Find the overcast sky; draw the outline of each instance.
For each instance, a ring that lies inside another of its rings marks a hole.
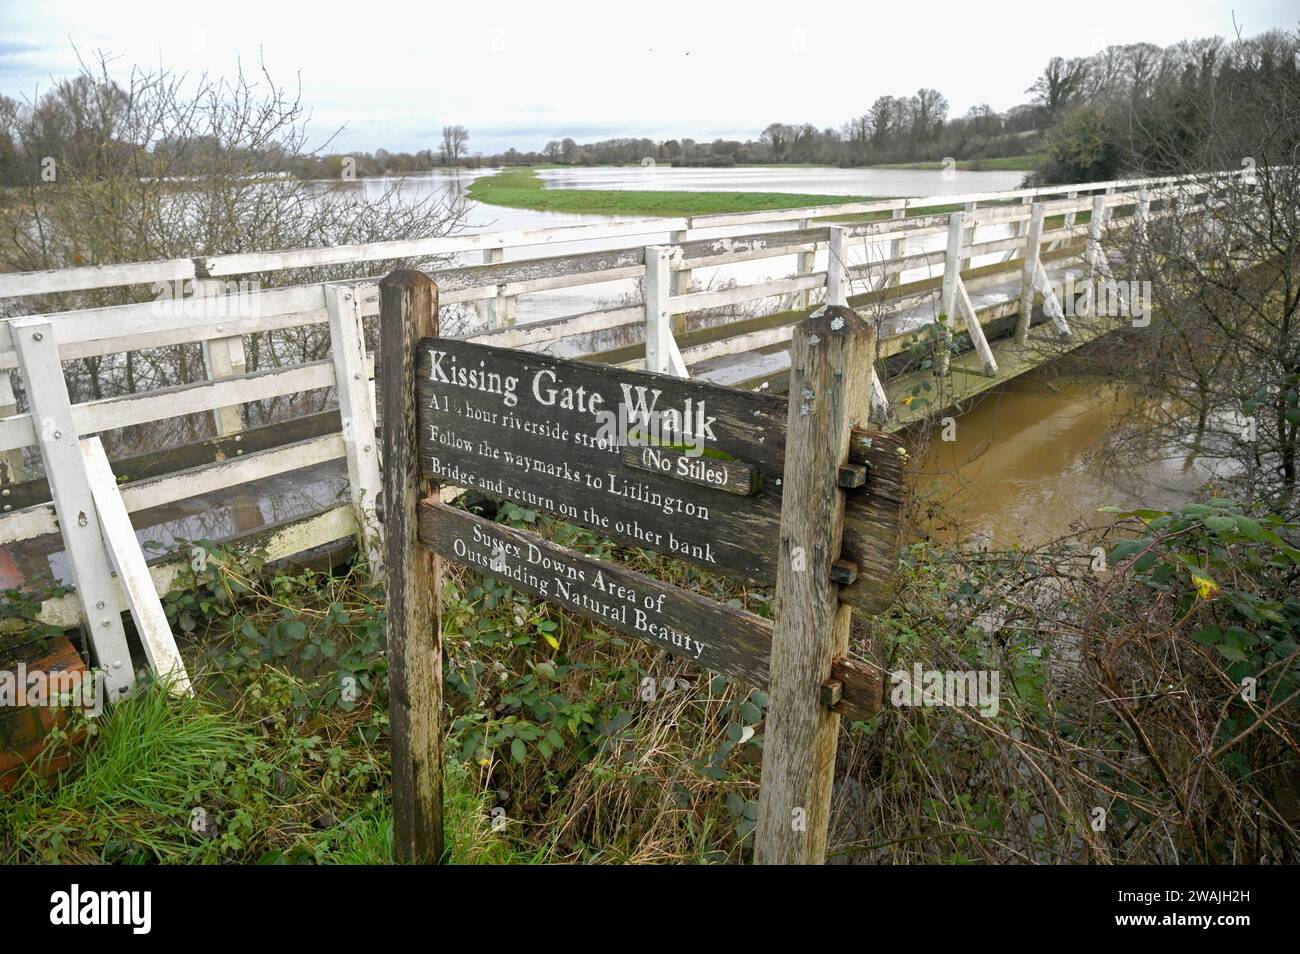
[[[985,101],[1000,111],[1027,100],[1025,91],[1051,55],[1084,56],[1109,44],[1147,41],[1162,45],[1197,36],[1234,34],[1233,15],[1246,36],[1276,27],[1296,29],[1300,8],[1294,0],[1086,0],[1082,5],[1051,0],[897,0],[893,2],[781,0],[607,0],[603,2],[455,2],[392,0],[297,5],[279,0],[190,3],[177,0],[0,0],[0,93],[26,97],[76,68],[76,52],[110,51],[123,71],[135,64],[219,75],[262,57],[279,83],[300,83],[318,136],[343,125],[338,151],[435,148],[442,124],[463,124],[471,131],[471,152],[539,148],[549,139],[571,136],[580,142],[619,136],[751,139],[773,120],[835,126],[864,111],[879,94],[907,95],[927,85],[948,97],[953,116]]]

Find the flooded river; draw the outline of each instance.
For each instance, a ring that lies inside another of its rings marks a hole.
[[[955,172],[879,169],[840,169],[825,167],[747,167],[728,169],[691,169],[638,167],[588,167],[542,170],[539,174],[548,189],[578,188],[659,191],[740,191],[865,196],[876,198],[1007,190],[1019,187],[1023,172]],[[433,198],[445,204],[468,202],[461,234],[555,228],[613,221],[618,217],[515,209],[467,201],[467,189],[476,178],[500,171],[487,169],[434,172],[410,176],[403,181],[400,194],[416,199]],[[519,323],[552,319],[618,304],[636,293],[635,281],[616,281],[523,295],[517,301]],[[695,270],[693,277],[697,290],[783,278],[796,273],[795,255]],[[538,257],[671,242],[668,231],[628,237],[549,244],[543,249],[525,247],[505,251],[506,261]],[[369,198],[379,200],[396,180],[379,178],[322,184],[322,188],[363,190]],[[850,265],[880,260],[886,252],[881,245],[851,248]],[[908,248],[914,252],[942,249],[945,237],[937,234],[913,241]],[[705,238],[736,233],[734,229],[693,229],[691,238]],[[995,239],[1010,234],[1008,226],[983,228],[980,239]],[[753,225],[753,233],[791,229],[789,222]],[[482,262],[482,252],[458,257],[461,264]],[[815,268],[826,268],[826,251],[818,253]],[[925,275],[908,273],[908,279]]]
[[[1108,506],[1166,509],[1178,504],[1214,475],[1198,463],[1188,466],[1180,459],[1118,467],[1101,452],[1118,415],[1132,408],[1132,400],[1122,388],[1082,376],[1067,376],[1048,365],[1013,380],[983,397],[975,407],[957,418],[951,441],[944,440],[943,427],[936,427],[918,469],[918,488],[942,513],[930,521],[930,530],[936,538],[955,543],[972,542],[1002,546],[1043,544],[1082,528],[1104,526],[1114,518],[1099,509]]]
[[[1051,365],[1009,382],[958,418],[949,442],[937,426],[919,465],[918,492],[942,514],[929,522],[932,535],[955,544],[974,540],[999,546],[1044,544],[1077,528],[1105,524],[1111,517],[1098,511],[1102,506],[1173,506],[1211,476],[1199,467],[1184,468],[1179,461],[1120,468],[1104,466],[1099,448],[1128,399],[1122,390],[1082,378],[1065,376]],[[933,194],[1015,188],[1020,173],[960,173],[950,181],[937,172],[779,168],[730,170],[660,169],[637,168],[552,170],[545,173],[548,187],[703,189],[882,195]],[[169,548],[182,539],[220,538],[285,519],[346,497],[346,473],[341,461],[132,515],[139,538]],[[532,229],[606,221],[606,217],[516,210],[474,204],[467,209],[467,231]],[[0,586],[49,572],[66,583],[70,577],[59,539],[35,540],[12,553],[0,552]],[[609,283],[597,289],[567,290],[523,298],[518,309],[521,322],[589,310],[600,297],[613,300],[632,291],[632,283]],[[413,195],[459,196],[482,171],[428,174],[407,180]],[[793,257],[734,266],[752,270],[743,278],[781,277],[793,271]],[[717,269],[696,272],[701,286],[735,276]],[[337,186],[380,192],[388,186],[377,179]],[[608,242],[570,243],[574,251],[627,244],[625,239]],[[646,236],[644,242],[667,241],[667,234]]]

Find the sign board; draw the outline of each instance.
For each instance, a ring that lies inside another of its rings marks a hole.
[[[765,619],[613,563],[592,558],[528,532],[522,532],[453,507],[431,501],[423,503],[418,512],[420,541],[443,557],[508,582],[521,591],[552,602],[610,629],[636,638],[711,671],[723,673],[756,687],[766,686],[772,627]]]
[[[856,426],[867,414],[875,341],[873,328],[846,306],[824,306],[793,330],[789,402],[770,395],[438,338],[436,286],[422,273],[398,270],[381,283],[385,519],[394,781],[394,846],[400,860],[438,860],[443,850],[441,803],[441,559],[452,560],[708,669],[769,690],[754,860],[783,863],[824,861],[839,714],[865,719],[881,705],[881,681],[877,669],[849,656],[849,606],[878,607],[894,568],[902,497],[902,445]],[[626,545],[653,550],[721,573],[774,584],[773,621],[442,503],[434,491],[440,482],[475,489],[581,526]],[[808,823],[791,828],[793,813]]]
[[[729,575],[766,582],[775,580],[773,536],[779,528],[786,405],[781,398],[657,374],[631,371],[442,338],[420,340],[416,359],[420,460],[428,478],[490,493],[521,506],[545,512],[627,545],[656,551]]]

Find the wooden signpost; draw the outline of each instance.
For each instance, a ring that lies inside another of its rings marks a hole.
[[[381,283],[384,503],[387,550],[396,855],[402,861],[437,861],[441,856],[441,665],[439,623],[440,558],[455,561],[697,665],[769,691],[755,862],[816,863],[823,861],[839,717],[867,718],[881,706],[879,671],[848,656],[849,607],[877,613],[889,602],[904,484],[905,455],[898,439],[865,429],[875,334],[848,307],[824,307],[794,330],[790,400],[666,375],[632,371],[436,337],[437,288],[422,273],[396,272]],[[625,545],[651,550],[739,579],[776,585],[774,622],[440,502],[435,490],[439,483],[474,489],[583,527]]]

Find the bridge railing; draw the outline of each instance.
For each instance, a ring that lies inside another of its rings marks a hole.
[[[369,320],[378,315],[378,286],[372,279],[228,293],[227,278],[254,273],[469,251],[541,250],[572,241],[615,241],[619,247],[449,267],[436,272],[441,307],[490,303],[493,325],[472,335],[473,340],[513,348],[551,347],[579,336],[624,330],[640,354],[611,356],[615,363],[683,374],[702,362],[760,351],[786,342],[800,311],[826,293],[876,295],[878,314],[898,314],[920,302],[945,303],[944,274],[963,275],[963,295],[1024,272],[1023,263],[1042,254],[1090,255],[1091,226],[1074,218],[1101,209],[1138,222],[1173,209],[1157,207],[1175,193],[1206,188],[1188,180],[1160,179],[894,200],[743,215],[645,220],[549,230],[431,238],[406,242],[222,256],[0,276],[0,299],[148,283],[184,281],[188,297],[0,320],[0,549],[63,531],[47,478],[23,475],[23,450],[37,448],[43,456],[54,431],[72,441],[197,415],[210,417],[212,436],[183,446],[163,446],[113,461],[126,509],[135,513],[341,461],[347,472],[346,495],[281,522],[231,533],[279,558],[354,536],[377,563],[375,508],[380,468]],[[72,401],[61,363],[189,345],[203,348],[205,379],[91,400]],[[629,302],[534,322],[513,323],[521,295],[638,280],[643,292]],[[252,335],[328,326],[328,356],[248,372],[242,353]],[[710,310],[733,309],[763,300],[778,301],[777,321],[765,327],[729,320],[698,342],[674,331],[674,319]],[[696,288],[694,270],[794,256],[795,274],[719,288]],[[325,409],[252,427],[239,410],[249,404],[312,394]],[[42,615],[51,623],[70,625],[90,615],[75,595],[49,600]],[[164,591],[188,561],[174,553],[155,561],[151,572]],[[947,334],[979,328],[984,312],[959,316],[947,302]],[[904,350],[910,329],[891,329],[881,340],[881,359]],[[31,339],[54,342],[55,364],[35,368]],[[20,372],[27,408],[19,412],[8,383],[12,371]],[[107,564],[76,566],[76,579],[114,576]],[[928,249],[925,240],[951,235],[956,224],[959,242]],[[666,235],[669,243],[622,244],[632,238]],[[960,218],[946,212],[906,213],[961,204]],[[813,221],[826,215],[859,217],[837,222]],[[863,250],[863,262],[851,262],[848,249]],[[818,253],[828,253],[826,267],[815,267]]]

